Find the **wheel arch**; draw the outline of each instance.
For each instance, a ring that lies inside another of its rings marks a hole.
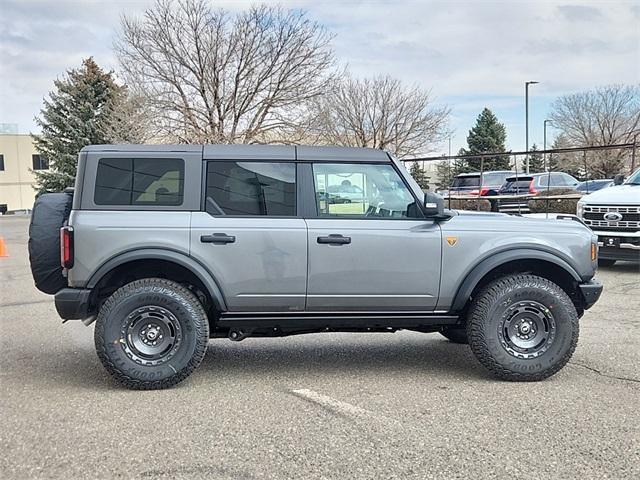
[[[151,249],[140,249],[128,251],[111,258],[104,263],[92,274],[87,283],[86,288],[97,290],[120,272],[126,272],[130,269],[134,269],[130,275],[136,279],[145,273],[145,269],[153,269],[154,264],[156,268],[164,267],[160,271],[171,273],[181,272],[183,277],[192,279],[196,286],[200,288],[217,311],[226,311],[226,303],[221,289],[212,274],[199,262],[185,254],[174,250],[150,248]],[[167,278],[171,279],[169,274]]]
[[[499,276],[510,273],[523,272],[530,272],[555,282],[570,296],[580,314],[583,308],[577,290],[577,286],[582,280],[577,271],[565,260],[547,251],[532,249],[515,249],[494,254],[482,260],[471,269],[460,286],[453,300],[451,310],[459,312],[464,310],[469,300],[480,288]]]

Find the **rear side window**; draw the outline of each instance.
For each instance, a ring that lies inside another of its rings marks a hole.
[[[514,178],[510,178],[506,180],[502,188],[503,190],[528,189],[531,183],[532,179],[531,177],[526,177],[522,178],[518,178],[518,181]]]
[[[206,201],[206,211],[212,215],[251,216],[296,216],[296,167],[294,163],[286,162],[249,162],[209,161],[207,168]]]
[[[538,177],[537,185],[541,187],[545,187],[549,186],[554,187],[565,186],[567,185],[564,180],[564,177],[560,174],[552,172],[551,175],[547,174],[542,175]],[[550,181],[548,180],[550,176]]]
[[[98,205],[128,205],[151,206],[178,206],[183,203],[184,195],[184,159],[143,158],[107,158],[99,160],[97,170],[94,203]]]
[[[453,179],[452,187],[456,188],[465,187],[478,187],[480,184],[480,175],[476,176],[471,176],[457,177]]]

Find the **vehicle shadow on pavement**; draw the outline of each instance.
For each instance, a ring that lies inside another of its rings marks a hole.
[[[468,346],[452,343],[436,334],[418,334],[414,337],[403,338],[399,341],[389,339],[388,334],[357,334],[359,338],[348,339],[350,334],[335,334],[333,339],[322,339],[323,334],[314,335],[313,341],[307,342],[298,339],[248,339],[235,344],[224,340],[211,340],[206,357],[196,373],[206,375],[211,374],[241,376],[273,375],[289,377],[304,376],[355,374],[362,375],[393,375],[404,374],[475,379],[490,379],[491,377],[476,360]],[[345,335],[336,341],[335,335]]]
[[[343,375],[374,376],[379,379],[382,374],[392,379],[407,375],[411,376],[487,380],[492,378],[477,362],[468,346],[452,343],[436,334],[407,334],[402,338],[391,339],[389,334],[346,334],[317,334],[283,338],[250,338],[240,342],[232,342],[225,339],[211,339],[205,359],[193,375],[206,382],[210,379],[236,381],[240,379],[255,381],[261,379],[334,377]],[[4,369],[5,380],[9,383],[12,376],[22,377],[21,383],[28,383],[40,391],[70,387],[100,392],[124,389],[115,382],[103,368],[90,345],[77,345],[48,357],[40,351],[23,350],[20,357],[5,360]],[[29,365],[29,376],[25,382],[22,370],[25,360]],[[173,388],[190,388],[188,381]]]
[[[599,266],[597,271],[602,271],[624,273],[640,273],[640,258],[639,262],[621,261],[616,262],[613,266]],[[596,275],[597,278],[597,272]]]

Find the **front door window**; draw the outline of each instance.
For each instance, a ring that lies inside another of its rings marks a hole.
[[[318,163],[313,166],[316,198],[319,217],[378,218],[419,218],[414,198],[408,188],[394,168],[388,164],[364,164],[360,163],[350,164],[345,163],[335,164]]]

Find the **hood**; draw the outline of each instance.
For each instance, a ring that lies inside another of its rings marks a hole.
[[[579,201],[588,204],[640,204],[640,185],[620,185],[605,188],[584,196]]]
[[[546,215],[538,216],[520,216],[497,213],[455,210],[456,215],[451,222],[445,222],[441,224],[445,231],[449,229],[447,224],[450,223],[450,227],[455,229],[472,230],[476,229],[481,230],[488,230],[501,232],[506,234],[524,232],[540,233],[553,232],[571,232],[579,234],[591,233],[591,230],[581,222],[568,219],[558,219],[553,215],[550,214],[548,219]]]

